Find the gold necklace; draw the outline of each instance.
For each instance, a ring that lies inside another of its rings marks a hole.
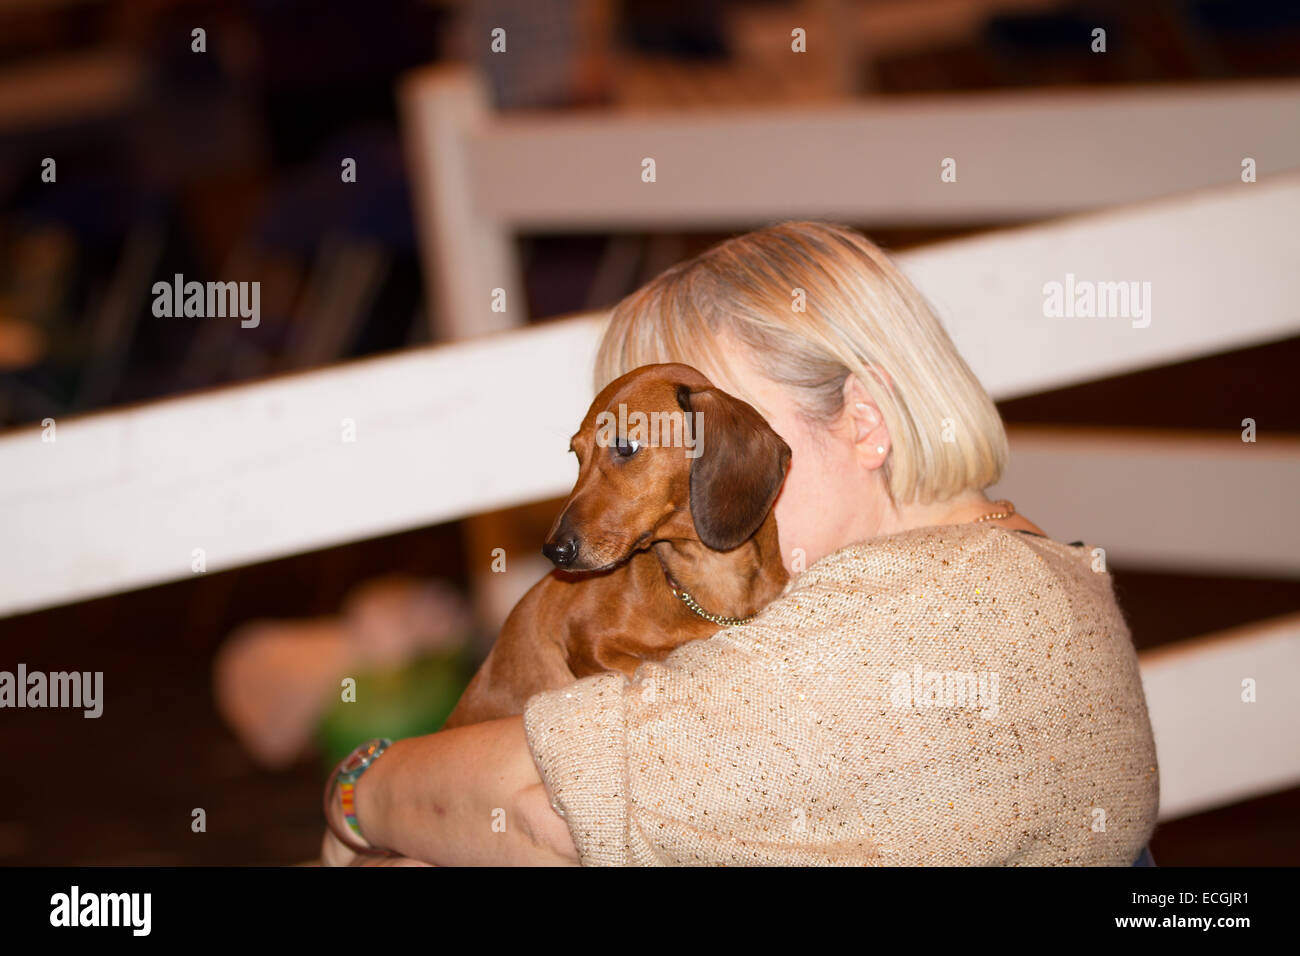
[[[995,520],[1009,517],[1015,513],[1015,507],[1011,501],[1004,499],[993,503],[996,505],[1004,508],[1004,511],[987,514],[977,518],[973,519],[972,523],[976,523],[989,520]]]

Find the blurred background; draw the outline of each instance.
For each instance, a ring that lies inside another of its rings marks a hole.
[[[750,2],[715,0],[374,0],[362,5],[321,0],[0,0],[0,430],[435,342],[441,334],[427,303],[397,88],[410,70],[435,63],[467,63],[485,76],[492,108],[502,114],[812,104],[964,91],[1222,82],[1300,75],[1300,5],[1282,0],[1170,0],[1076,3],[1036,0],[825,0]],[[111,676],[117,720],[84,722],[50,710],[0,715],[4,753],[24,756],[0,806],[0,864],[296,863],[315,856],[321,833],[319,792],[328,763],[377,726],[395,736],[435,729],[491,640],[495,623],[476,613],[467,557],[483,531],[453,522],[0,620],[0,665],[102,671]],[[1238,428],[1242,403],[1265,410],[1272,431],[1300,435],[1300,338],[1293,338],[1001,402],[1007,423],[1198,429]],[[528,316],[548,317],[607,307],[650,277],[729,233],[537,230],[516,239]],[[1300,580],[1175,574],[1112,567],[1138,648],[1146,649],[1300,609]],[[1300,790],[1293,789],[1162,824],[1151,847],[1159,864],[1280,864],[1300,861]],[[229,319],[174,320],[153,315],[151,284],[174,274],[260,280],[261,325],[241,332]],[[877,222],[852,223],[893,252],[1006,224],[1002,220],[951,227]],[[339,676],[361,665],[394,712],[341,716],[325,703]],[[791,22],[836,27],[796,70],[788,56]],[[554,502],[495,516],[540,545]],[[505,26],[519,55],[492,57],[485,36]],[[358,160],[354,188],[337,189],[341,155]],[[191,808],[204,807],[213,833],[197,838],[188,826]],[[1085,38],[1101,24],[1113,53],[1093,56]],[[57,155],[57,190],[40,180],[42,159]],[[0,526],[0,549],[22,548]]]

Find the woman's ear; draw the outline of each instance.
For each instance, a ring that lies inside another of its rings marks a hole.
[[[876,468],[882,463],[889,450],[890,444],[888,429],[878,406],[857,377],[850,374],[845,380],[844,391],[844,409],[852,428],[853,441],[859,452]]]
[[[739,546],[757,531],[775,502],[789,466],[792,451],[751,405],[714,387],[692,390],[684,385],[678,387],[678,404],[687,413],[688,427],[698,420],[701,432],[694,436],[702,452],[690,465],[689,492],[691,516],[701,542],[716,551],[727,551]]]

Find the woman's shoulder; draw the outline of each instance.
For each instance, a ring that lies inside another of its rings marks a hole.
[[[791,580],[786,593],[838,592],[845,595],[911,590],[974,577],[991,581],[1046,582],[1045,586],[1084,591],[1101,596],[1110,589],[1109,577],[1093,558],[1094,550],[1082,541],[1063,543],[1044,536],[984,523],[925,526],[850,544],[818,560]]]
[[[1082,558],[1091,551],[1082,540],[1063,543],[1032,531],[1006,528],[989,523],[964,523],[962,524],[924,526],[849,544],[815,562],[799,579],[808,575],[840,568],[897,563],[909,565],[928,564],[946,567],[977,556],[982,559],[1012,558],[1028,553],[1054,552]]]
[[[924,527],[852,544],[822,558],[791,580],[785,593],[766,607],[757,619],[749,640],[771,642],[776,631],[791,630],[812,654],[843,644],[845,635],[873,634],[873,648],[900,642],[908,648],[919,634],[961,636],[968,633],[1068,634],[1080,628],[1128,639],[1127,627],[1109,574],[1094,562],[1091,549],[983,523]],[[1051,640],[1028,645],[1049,653]],[[964,642],[957,641],[943,652],[955,654]],[[1019,655],[1013,639],[1004,648]],[[748,640],[730,630],[731,640]]]

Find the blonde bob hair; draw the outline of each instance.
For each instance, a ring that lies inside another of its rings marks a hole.
[[[802,416],[810,423],[827,425],[843,411],[845,378],[854,374],[880,410],[891,437],[891,450],[882,468],[894,504],[942,502],[968,489],[982,490],[998,480],[1009,458],[1005,428],[993,402],[959,353],[927,301],[877,246],[853,229],[835,223],[791,220],[733,238],[666,270],[615,306],[599,346],[595,366],[596,391],[633,368],[652,363],[679,362],[697,367],[718,386],[763,409],[729,376],[720,336],[750,349],[756,364],[774,382],[789,389]]]

